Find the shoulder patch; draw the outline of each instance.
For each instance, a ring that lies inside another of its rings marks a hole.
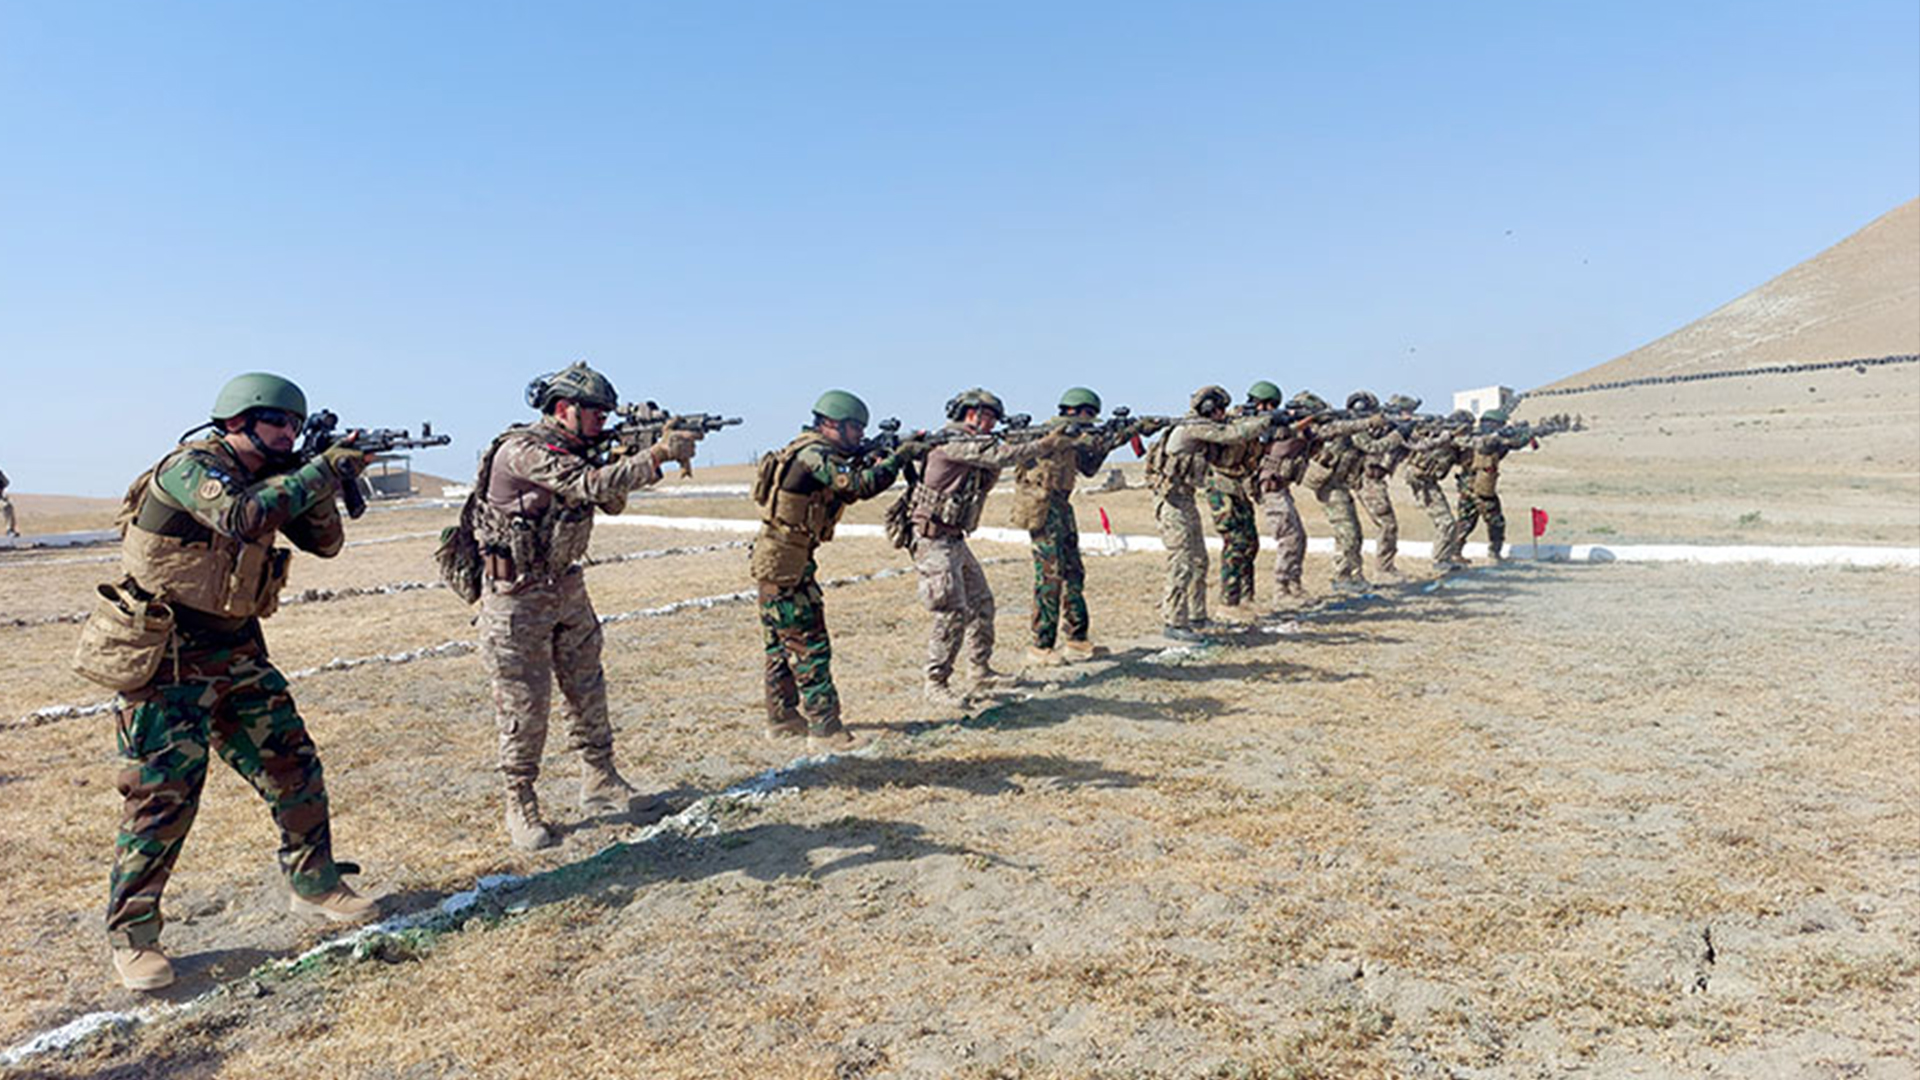
[[[210,501],[217,499],[224,493],[225,489],[221,481],[210,477],[202,482],[199,486],[196,493],[201,500]]]

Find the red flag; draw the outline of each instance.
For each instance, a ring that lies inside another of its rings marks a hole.
[[[1531,509],[1533,536],[1536,540],[1543,535],[1547,529],[1549,518],[1548,512],[1537,507]]]
[[[1112,532],[1109,519],[1104,507],[1099,507],[1098,511],[1104,534],[1111,535]]]

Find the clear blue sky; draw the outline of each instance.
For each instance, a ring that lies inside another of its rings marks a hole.
[[[20,491],[114,494],[199,418],[230,374],[276,369],[355,423],[400,426],[430,418],[458,440],[417,467],[462,476],[492,433],[526,414],[520,394],[529,377],[583,357],[610,373],[624,395],[748,418],[708,448],[726,462],[785,441],[821,388],[843,385],[911,425],[932,425],[952,391],[979,382],[1036,414],[1078,382],[1141,411],[1177,411],[1198,383],[1417,392],[1432,401],[1463,385],[1537,385],[1610,359],[1705,313],[1920,193],[1920,4],[1896,2],[1330,5],[1090,2],[179,3],[0,0],[0,461]]]

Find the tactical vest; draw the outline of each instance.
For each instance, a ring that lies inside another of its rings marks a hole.
[[[762,459],[753,492],[760,505],[762,526],[751,551],[750,571],[757,580],[788,588],[800,582],[817,546],[830,540],[847,504],[832,487],[823,486],[804,493],[785,490],[787,473],[802,450],[817,446],[835,454],[832,442],[816,431],[807,430],[781,450]]]
[[[1168,446],[1176,428],[1170,427],[1155,440],[1150,448],[1146,460],[1146,478],[1154,493],[1163,498],[1185,495],[1190,497],[1198,486],[1205,481],[1208,462],[1205,453],[1198,450],[1179,454],[1169,453]]]
[[[1348,435],[1340,434],[1324,439],[1317,448],[1303,478],[1304,486],[1317,492],[1332,487],[1352,488],[1359,472],[1364,455]]]
[[[921,483],[915,487],[909,505],[909,513],[921,535],[935,536],[970,533],[979,525],[987,495],[998,478],[999,470],[955,461],[951,463],[931,460],[924,469]]]
[[[544,508],[536,512],[504,509],[493,504],[489,492],[478,485],[492,486],[496,455],[510,442],[547,443],[535,425],[517,425],[497,438],[483,459],[483,475],[476,478],[476,493],[480,496],[474,530],[482,552],[511,557],[515,581],[554,580],[589,552],[595,508],[594,504],[571,502],[555,492]]]
[[[1258,490],[1264,492],[1277,491],[1301,480],[1307,465],[1310,444],[1306,438],[1295,433],[1289,432],[1264,445],[1256,467]]]
[[[1461,451],[1453,439],[1447,439],[1436,446],[1414,452],[1409,458],[1407,471],[1409,482],[1439,483],[1460,459]]]
[[[1500,462],[1506,453],[1501,449],[1492,449],[1476,446],[1473,452],[1471,463],[1471,494],[1478,498],[1496,497]]]
[[[1079,454],[1076,448],[1068,447],[1017,465],[1014,472],[1016,486],[1011,516],[1013,526],[1031,531],[1044,527],[1050,500],[1069,498],[1077,483]]]
[[[1266,448],[1266,443],[1257,439],[1235,444],[1207,444],[1203,452],[1208,464],[1207,482],[1209,490],[1233,497],[1250,498],[1248,481],[1252,478]]]
[[[198,451],[220,454],[240,464],[230,448],[216,436],[179,447],[137,478],[125,494],[117,520],[122,532],[121,562],[124,571],[141,590],[168,604],[228,619],[266,618],[277,609],[279,595],[285,584],[290,551],[274,546],[275,532],[253,540],[242,540],[206,527],[162,492],[156,477],[181,454]]]

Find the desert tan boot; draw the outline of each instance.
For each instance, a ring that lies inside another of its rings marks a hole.
[[[506,801],[505,822],[511,844],[520,850],[531,851],[552,847],[559,841],[542,817],[533,787],[529,784],[508,789]]]
[[[928,704],[943,708],[964,710],[966,706],[966,697],[957,692],[946,682],[929,679],[923,686],[923,696]]]
[[[357,922],[369,917],[376,912],[376,902],[358,894],[342,881],[328,892],[312,896],[303,896],[297,893],[290,894],[289,910],[294,914],[320,916],[335,922]]]
[[[1052,648],[1043,648],[1036,645],[1029,645],[1025,654],[1025,662],[1029,668],[1058,666],[1065,661],[1059,650]]]
[[[1058,650],[1067,661],[1084,661],[1107,655],[1110,651],[1107,647],[1084,640],[1069,639],[1061,643]]]
[[[874,741],[870,736],[857,736],[842,726],[829,732],[810,734],[807,741],[809,754],[832,753],[851,753],[866,748]]]
[[[583,811],[592,814],[613,813],[617,815],[631,810],[636,791],[616,770],[610,758],[583,759],[581,771],[580,804]]]
[[[1019,681],[1016,676],[998,671],[990,666],[974,666],[970,670],[973,690],[983,691],[1007,689],[1016,686]]]
[[[788,706],[783,709],[778,719],[770,718],[765,729],[767,738],[772,741],[782,741],[806,737],[807,731],[806,721],[796,708]]]
[[[122,984],[129,989],[140,991],[156,990],[170,985],[174,980],[174,973],[166,956],[156,947],[114,948],[112,955],[113,967]]]

